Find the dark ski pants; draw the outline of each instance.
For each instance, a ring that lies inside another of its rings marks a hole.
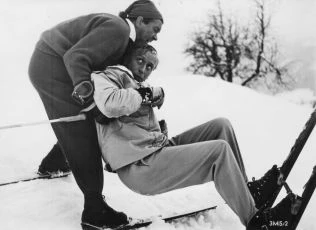
[[[122,168],[117,171],[120,178],[129,188],[139,193],[146,195],[152,195],[162,193],[181,188],[213,181],[218,192],[230,207],[239,217],[242,223],[246,225],[257,211],[255,207],[255,203],[249,191],[246,183],[247,179],[242,158],[238,146],[233,129],[230,123],[227,119],[219,118],[198,126],[172,138],[170,146],[165,147],[161,150],[135,163]]]
[[[102,198],[103,180],[103,172],[102,159],[97,140],[97,135],[94,120],[88,119],[89,120],[66,123],[56,123],[51,125],[60,145],[67,158],[73,174],[78,185],[84,194],[85,198],[85,207],[88,201],[96,197]],[[83,108],[76,104],[71,97],[73,89],[73,85],[63,62],[62,58],[55,54],[44,44],[39,42],[32,56],[29,67],[29,76],[32,83],[38,92],[43,103],[49,119],[53,119],[66,116],[77,115]]]

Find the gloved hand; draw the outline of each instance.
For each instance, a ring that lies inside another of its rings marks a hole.
[[[164,98],[165,96],[163,88],[159,87],[154,87],[153,90],[153,100],[151,104],[152,107],[156,107],[156,105],[158,109],[160,109],[164,102]]]
[[[140,93],[140,94],[143,100],[142,103],[145,104],[150,105],[153,107],[157,106],[159,108],[161,107],[164,101],[164,92],[162,88],[160,87],[141,87],[136,90]]]
[[[153,93],[151,88],[149,87],[141,87],[137,89],[136,89],[142,98],[142,103],[145,104],[150,104],[153,99]]]
[[[75,86],[71,96],[78,104],[88,106],[92,103],[93,103],[93,99],[94,87],[92,82],[90,81],[83,81],[81,82]]]
[[[163,119],[159,121],[159,125],[162,133],[168,138],[168,130],[166,121]]]
[[[107,124],[115,119],[116,118],[109,118],[102,113],[98,108],[94,102],[91,105],[80,111],[80,113],[85,113],[87,116],[87,118],[94,119],[95,119],[95,121],[101,124]]]

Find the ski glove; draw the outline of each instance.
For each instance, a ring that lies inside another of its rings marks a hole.
[[[153,100],[151,104],[152,107],[158,107],[156,108],[160,109],[164,102],[165,94],[163,88],[159,87],[155,87],[153,91]]]
[[[88,106],[92,104],[93,103],[93,99],[94,87],[91,81],[83,81],[81,82],[75,86],[71,96],[78,104]]]
[[[115,119],[116,118],[109,118],[102,113],[98,108],[94,102],[91,105],[80,111],[80,113],[84,113],[88,116],[87,117],[91,119],[95,119],[95,121],[101,124],[107,124]]]
[[[142,98],[142,104],[150,105],[153,107],[158,107],[158,109],[161,107],[164,101],[164,92],[162,88],[160,87],[141,87],[135,90],[137,90],[138,91]]]
[[[153,95],[152,91],[150,87],[141,87],[137,89],[136,89],[142,98],[142,103],[144,104],[148,104],[152,101],[153,97]]]

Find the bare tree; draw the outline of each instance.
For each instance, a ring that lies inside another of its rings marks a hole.
[[[282,84],[282,72],[281,68],[277,67],[275,60],[275,58],[277,55],[277,47],[275,43],[267,41],[267,32],[271,21],[271,17],[266,16],[265,4],[264,0],[255,0],[256,5],[257,9],[256,22],[257,35],[252,35],[253,43],[251,44],[247,44],[247,53],[248,51],[247,57],[255,62],[255,67],[251,75],[244,80],[241,85],[247,85],[251,81],[256,78],[263,77],[274,71],[276,79],[278,79]],[[268,54],[268,57],[265,55]]]
[[[189,65],[188,70],[196,74],[203,74],[209,77],[219,77],[225,81],[232,82],[238,78],[241,85],[255,88],[259,84],[266,84],[266,88],[270,91],[278,91],[282,88],[290,88],[295,81],[290,76],[287,65],[280,66],[278,63],[278,48],[276,43],[268,33],[271,20],[266,11],[265,0],[255,0],[256,15],[255,19],[254,28],[247,26],[239,26],[236,21],[225,17],[219,1],[218,2],[218,13],[209,16],[209,21],[206,28],[193,34],[193,44],[185,49],[185,53],[193,57],[193,62]]]
[[[198,32],[194,33],[194,44],[186,49],[185,53],[192,55],[195,61],[190,64],[191,65],[187,68],[194,73],[199,74],[204,74],[210,77],[216,77],[218,76],[225,81],[232,82],[234,75],[234,70],[240,61],[240,45],[238,44],[240,35],[236,24],[231,20],[225,20],[221,9],[220,2],[218,2],[218,15],[210,15],[206,31]]]

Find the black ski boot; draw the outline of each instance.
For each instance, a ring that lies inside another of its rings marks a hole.
[[[83,210],[81,221],[82,219],[82,221],[81,225],[83,230],[103,229],[110,228],[115,228],[129,223],[129,220],[126,214],[122,212],[119,212],[110,207],[105,201],[103,196],[103,198],[101,202],[101,204],[96,205],[85,205],[84,212]],[[99,206],[101,207],[96,207]]]
[[[294,220],[297,213],[297,205],[301,200],[301,198],[291,193],[286,196],[282,201],[273,208],[269,208],[264,210],[259,210],[250,221],[247,226],[247,230],[287,230],[291,229]]]
[[[42,161],[39,167],[38,172],[39,175],[50,175],[64,173],[68,173],[70,172],[70,168],[68,162],[61,149],[61,148],[58,143],[56,143],[47,155]]]
[[[259,209],[262,207],[271,196],[278,187],[278,184],[279,170],[275,164],[263,177],[256,181],[254,177],[252,181],[251,181],[247,183],[247,185],[254,200],[256,205],[256,208]]]

